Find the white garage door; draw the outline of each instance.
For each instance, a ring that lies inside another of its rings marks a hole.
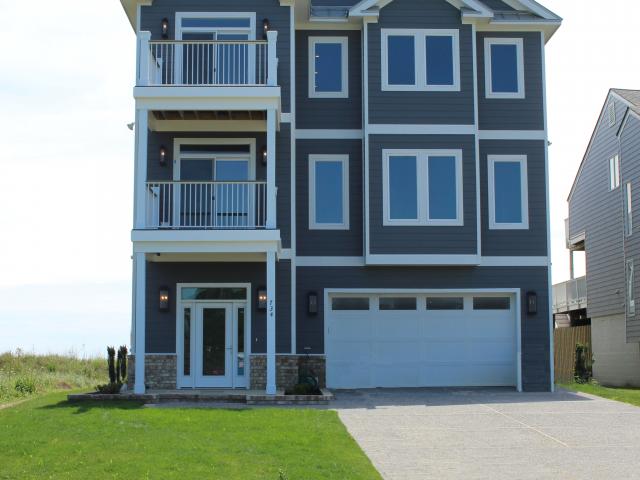
[[[326,329],[327,385],[331,388],[482,386],[517,386],[516,353],[517,349],[516,334],[517,326],[515,296],[502,294],[420,294],[366,295],[345,293],[331,295],[325,309]]]

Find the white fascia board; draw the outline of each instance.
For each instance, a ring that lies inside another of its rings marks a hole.
[[[372,135],[384,135],[388,134],[407,135],[472,135],[476,134],[476,126],[472,124],[444,125],[436,124],[368,124],[368,133]]]
[[[297,267],[365,267],[365,258],[361,256],[347,256],[343,257],[329,256],[299,256],[295,258]]]
[[[150,254],[159,253],[183,253],[187,254],[192,253],[230,253],[234,254],[245,253],[261,253],[272,252],[276,253],[280,250],[280,242],[223,242],[219,241],[209,242],[172,242],[138,241],[133,243],[133,249],[134,253],[146,253]]]
[[[358,140],[362,140],[363,136],[363,131],[354,129],[353,130],[345,129],[344,130],[340,129],[296,129],[295,133],[297,140],[310,140],[325,139],[346,140],[351,139]]]
[[[162,132],[256,132],[267,132],[265,120],[168,120],[159,120],[151,116],[149,122],[149,127],[151,131]]]
[[[479,140],[539,140],[544,141],[546,138],[546,132],[543,130],[479,130],[478,134]]]
[[[480,267],[548,267],[549,258],[545,256],[482,256],[480,263]]]
[[[546,20],[562,21],[562,18],[536,1],[534,0],[503,0],[514,9],[522,11],[528,11],[532,13],[541,17]]]
[[[146,252],[252,252],[279,251],[281,239],[279,230],[213,230],[209,231],[201,230],[188,231],[172,230],[168,231],[148,230],[132,230],[131,239],[134,244],[134,250]]]
[[[153,0],[119,0],[135,32],[138,19],[137,17],[138,11],[138,6],[149,6],[153,4]]]
[[[177,86],[175,87],[134,87],[134,97],[136,101],[136,108],[175,110],[214,110],[218,109],[231,110],[259,110],[276,109],[280,111],[281,88],[277,87],[260,86],[254,87],[199,87]]]
[[[371,9],[375,7],[380,9],[392,2],[394,0],[362,0],[352,7],[349,12],[349,16],[361,17],[370,16],[374,13]],[[478,13],[471,14],[477,17],[489,18],[493,17],[493,12],[478,0],[445,0],[450,4],[459,9],[466,7]]]
[[[476,255],[440,255],[420,254],[416,255],[408,254],[368,254],[366,257],[366,265],[409,266],[480,266],[480,256]]]

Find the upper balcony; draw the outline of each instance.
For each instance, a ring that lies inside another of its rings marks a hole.
[[[553,313],[566,313],[587,308],[587,288],[586,277],[581,277],[554,285],[553,286]]]

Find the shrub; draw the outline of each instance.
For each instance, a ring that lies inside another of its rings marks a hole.
[[[36,384],[34,379],[30,377],[19,377],[15,382],[14,387],[15,391],[20,395],[24,396],[34,394],[36,391]]]
[[[592,376],[592,359],[589,359],[587,354],[589,346],[577,343],[576,346],[575,356],[574,377],[576,383],[588,383]]]
[[[123,384],[119,382],[113,382],[115,383],[111,383],[99,385],[96,386],[96,391],[97,389],[98,393],[105,394],[117,394],[119,393],[121,389]]]
[[[114,347],[107,347],[108,359],[107,357],[108,365],[108,371],[110,383],[114,384],[118,381],[115,363],[115,358],[116,352]]]
[[[308,383],[298,383],[292,387],[285,390],[285,395],[320,395],[322,394],[318,387],[315,386]]]

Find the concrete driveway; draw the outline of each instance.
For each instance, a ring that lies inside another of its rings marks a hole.
[[[640,479],[640,408],[591,396],[566,392],[530,394],[499,390],[392,389],[382,390],[337,391],[334,406],[345,425],[385,479],[562,479]]]

